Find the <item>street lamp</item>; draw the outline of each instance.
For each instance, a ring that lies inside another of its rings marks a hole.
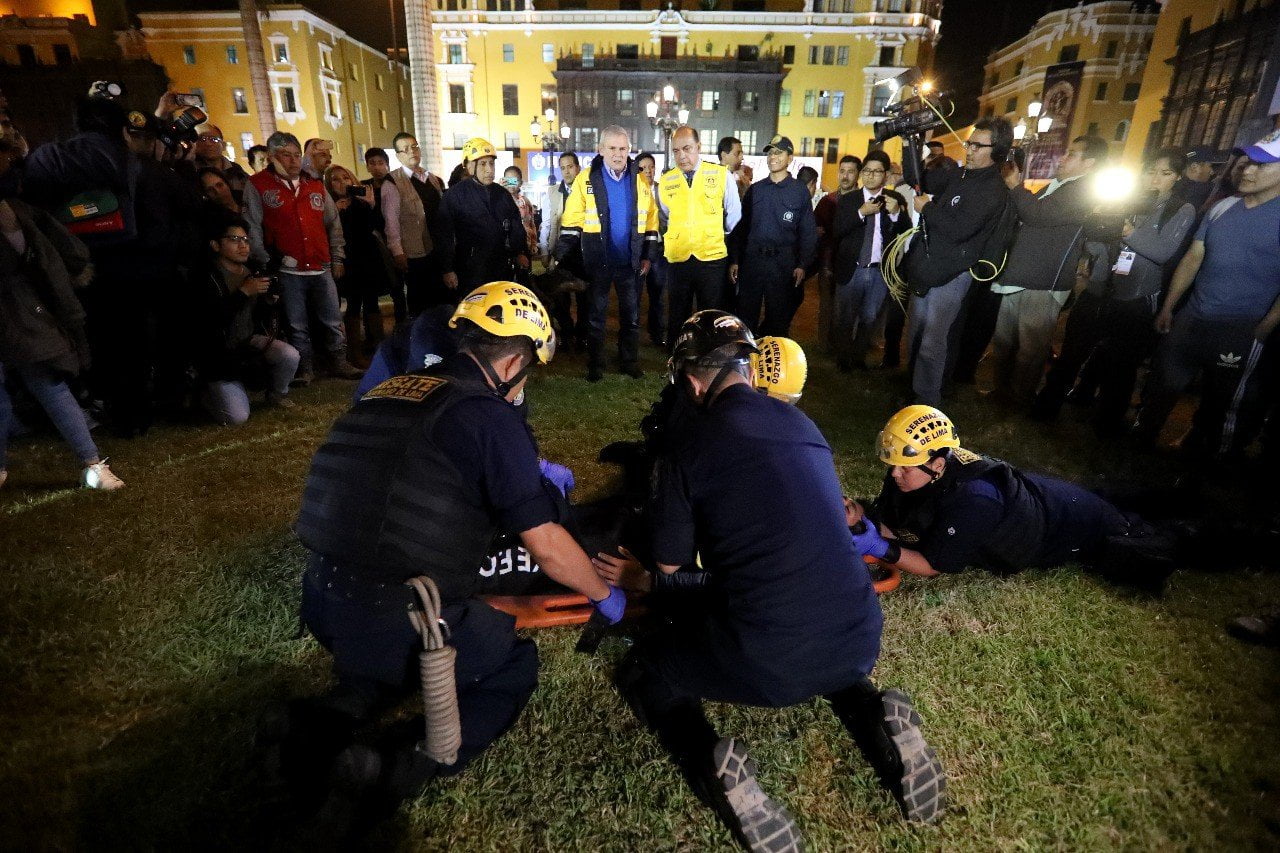
[[[563,140],[566,151],[571,131],[570,126],[561,124],[558,135],[555,127],[556,113],[553,108],[548,107],[544,112],[543,118],[546,123],[545,128],[539,117],[535,116],[530,123],[530,131],[537,145],[552,158],[550,162],[548,183],[554,185],[556,180],[554,154],[558,149],[559,140]]]
[[[1032,161],[1035,146],[1041,136],[1049,132],[1053,124],[1053,116],[1043,113],[1043,103],[1037,99],[1033,99],[1027,106],[1026,116],[1020,119],[1013,129],[1015,144],[1026,149],[1025,174],[1030,178]]]
[[[669,165],[671,159],[670,142],[671,136],[678,127],[687,124],[690,111],[678,102],[678,93],[672,84],[666,84],[646,105],[646,114],[655,130],[655,142],[661,133],[666,161]]]

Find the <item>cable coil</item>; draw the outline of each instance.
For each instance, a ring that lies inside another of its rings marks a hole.
[[[449,637],[448,625],[440,618],[441,598],[436,584],[428,576],[419,576],[406,582],[416,593],[419,600],[419,610],[409,612],[410,621],[423,639],[424,650],[418,656],[424,708],[425,739],[421,749],[427,757],[442,764],[449,765],[456,763],[461,743],[461,729],[457,698],[455,666],[457,650],[446,644]]]

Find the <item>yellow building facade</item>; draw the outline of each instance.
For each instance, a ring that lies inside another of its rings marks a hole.
[[[443,147],[449,148],[476,134],[512,151],[542,150],[530,130],[531,120],[553,107],[559,116],[579,115],[568,146],[584,151],[594,146],[594,134],[611,123],[646,130],[645,105],[668,77],[726,79],[738,68],[763,69],[774,91],[723,98],[718,85],[691,83],[677,89],[680,104],[690,110],[690,123],[703,130],[703,153],[712,154],[717,136],[738,136],[749,153],[758,153],[774,131],[792,138],[798,153],[824,157],[823,183],[833,184],[840,154],[865,154],[872,139],[872,125],[890,92],[875,81],[893,77],[912,65],[929,69],[940,30],[941,0],[751,0],[734,3],[735,11],[692,9],[638,9],[639,2],[593,0],[431,0]],[[576,87],[583,87],[593,71],[613,73],[575,112],[567,98],[583,98],[561,83],[571,70]],[[634,140],[640,148],[661,150],[650,130]],[[758,112],[771,103],[772,115]]]
[[[1133,121],[1136,132],[1130,136],[1125,149],[1126,159],[1137,161],[1148,147],[1159,147],[1160,139],[1151,139],[1151,134],[1160,132],[1162,112],[1174,79],[1176,58],[1184,39],[1219,22],[1236,20],[1273,6],[1275,0],[1164,0],[1154,35],[1150,57],[1143,74],[1142,91],[1134,111]],[[1237,62],[1230,64],[1223,62],[1216,67],[1215,79],[1204,84],[1228,90],[1238,82],[1239,67]],[[1216,127],[1226,120],[1238,126],[1241,115],[1206,116],[1207,126]],[[1225,149],[1231,146],[1229,140],[1215,140],[1208,143],[1209,148]],[[1197,138],[1190,144],[1197,145],[1206,143],[1204,138]],[[1234,54],[1237,61],[1241,52],[1238,48]]]
[[[986,63],[984,85],[979,101],[981,116],[1003,116],[1015,124],[1025,119],[1029,103],[1042,100],[1047,68],[1064,63],[1083,62],[1080,89],[1067,139],[1086,134],[1096,135],[1109,142],[1114,156],[1126,152],[1135,124],[1135,110],[1145,88],[1144,75],[1156,30],[1157,14],[1152,11],[1136,11],[1134,3],[1108,0],[1049,13],[1040,18],[1026,36],[992,53]]]
[[[334,161],[364,174],[363,155],[368,147],[390,148],[393,136],[402,129],[413,133],[413,116],[407,65],[389,58],[386,53],[355,40],[337,26],[300,6],[272,6],[260,20],[277,128],[295,134],[301,142],[314,137],[334,140]],[[140,14],[150,57],[165,68],[174,91],[200,95],[212,122],[220,128],[232,154],[244,166],[247,146],[263,143],[251,86],[245,41],[238,12],[204,11]]]

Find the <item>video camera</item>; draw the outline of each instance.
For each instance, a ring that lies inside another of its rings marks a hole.
[[[903,101],[887,106],[884,111],[890,114],[892,118],[873,123],[874,138],[878,142],[883,142],[895,137],[907,137],[922,134],[943,127],[944,123],[941,117],[949,114],[953,106],[946,92],[929,95],[917,95]]]

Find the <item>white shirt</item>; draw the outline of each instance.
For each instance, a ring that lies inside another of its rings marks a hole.
[[[878,212],[872,216],[868,226],[873,228],[873,234],[871,250],[871,263],[880,263],[882,259],[883,247],[883,238],[880,232],[878,217]],[[883,194],[883,190],[873,193],[864,187],[860,189],[863,193],[864,203],[873,199],[878,198]],[[890,221],[896,222],[899,214],[889,214]],[[869,218],[859,215],[865,222]]]

